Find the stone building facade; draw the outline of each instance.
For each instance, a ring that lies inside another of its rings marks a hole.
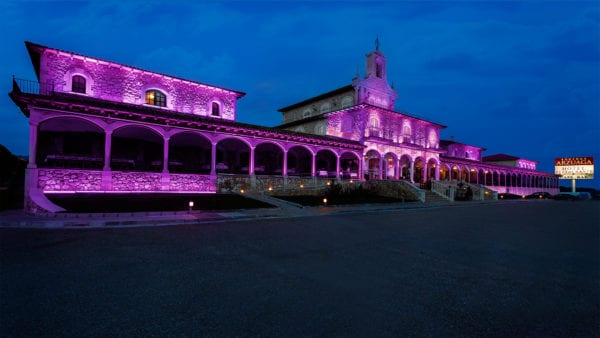
[[[26,206],[28,210],[58,211],[47,198],[46,194],[88,192],[183,192],[214,193],[225,189],[230,191],[287,189],[347,180],[395,180],[422,197],[421,183],[436,181],[438,188],[463,180],[483,190],[558,191],[558,181],[554,175],[538,172],[533,167],[521,167],[482,161],[480,148],[440,140],[440,130],[446,126],[393,110],[398,93],[386,81],[386,57],[377,49],[368,55],[365,78],[355,77],[349,85],[281,109],[284,123],[278,127],[266,127],[236,122],[237,100],[245,96],[243,92],[144,70],[75,53],[26,42],[38,81],[14,79],[11,97],[29,119],[30,131],[29,161],[26,178]]]

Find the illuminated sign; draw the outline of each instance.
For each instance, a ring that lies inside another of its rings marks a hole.
[[[561,179],[593,179],[594,170],[594,166],[593,157],[569,157],[565,158],[555,158],[555,174],[560,176]]]

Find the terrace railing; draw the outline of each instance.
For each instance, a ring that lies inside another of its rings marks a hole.
[[[23,79],[17,78],[13,76],[13,86],[12,91],[18,93],[33,94],[51,96],[54,92],[54,83],[50,83],[40,82]]]

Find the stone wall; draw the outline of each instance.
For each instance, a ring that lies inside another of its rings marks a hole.
[[[161,191],[162,182],[161,181],[162,174],[160,173],[127,172],[112,172],[112,191]]]
[[[53,50],[47,50],[42,57],[40,77],[40,81],[44,83],[53,83],[56,91],[70,92],[70,78],[75,74],[83,75],[91,86],[87,91],[87,95],[103,99],[120,102],[143,105],[145,101],[145,91],[149,89],[157,89],[165,93],[167,97],[167,108],[180,112],[211,116],[210,110],[212,101],[218,102],[221,107],[221,119],[235,120],[236,96],[234,92],[145,71],[110,62],[106,62],[62,52],[58,53]]]
[[[334,111],[342,109],[342,101],[344,97],[349,96],[354,97],[354,89],[349,89],[348,91],[335,95],[313,102],[307,104],[293,109],[284,113],[283,114],[283,123],[289,123],[295,121],[300,120],[304,118],[316,116],[321,114],[321,107],[326,103],[330,104],[330,111]],[[310,112],[309,116],[304,116],[305,110]],[[351,104],[354,105],[354,102]]]
[[[100,191],[102,184],[102,171],[96,171],[72,170],[60,169],[38,169],[38,188],[45,191]]]
[[[212,180],[210,175],[184,174],[170,174],[169,191],[187,191],[210,192],[216,192],[216,186],[214,180]]]

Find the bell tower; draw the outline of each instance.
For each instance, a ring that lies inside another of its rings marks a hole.
[[[380,45],[378,37],[375,41],[375,50],[366,55],[366,73],[364,79],[359,79],[358,76],[352,81],[356,92],[357,104],[365,103],[381,107],[387,109],[394,110],[395,101],[398,95],[396,91],[388,85],[386,70],[386,58],[380,50]]]

